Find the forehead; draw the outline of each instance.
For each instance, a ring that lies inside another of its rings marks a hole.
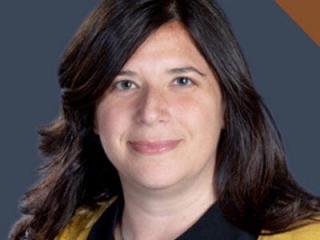
[[[146,64],[150,65],[151,64],[156,67],[155,63],[168,64],[191,64],[201,66],[204,68],[208,68],[208,64],[203,57],[196,47],[189,33],[183,26],[180,22],[176,21],[172,21],[163,25],[152,33],[139,47],[136,51],[127,62],[125,65],[125,67],[141,65]]]

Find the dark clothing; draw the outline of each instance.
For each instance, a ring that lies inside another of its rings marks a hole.
[[[243,231],[228,222],[224,217],[219,207],[219,203],[215,202],[212,206],[208,208],[204,214],[188,229],[175,240],[256,240],[258,237],[258,235],[253,235]],[[116,226],[121,217],[124,204],[123,203],[123,199],[119,198],[109,207],[105,211],[92,228],[88,237],[88,240],[114,240],[113,233]]]

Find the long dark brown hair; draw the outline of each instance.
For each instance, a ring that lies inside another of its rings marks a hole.
[[[105,201],[109,198],[122,192],[118,174],[103,150],[98,136],[94,134],[93,128],[95,108],[101,97],[126,62],[149,35],[163,24],[173,20],[180,21],[189,33],[196,46],[218,77],[225,105],[225,128],[221,134],[216,161],[215,178],[215,188],[221,208],[227,219],[234,224],[245,230],[256,233],[263,229],[273,233],[285,231],[298,226],[301,220],[313,219],[320,214],[320,199],[305,191],[295,182],[288,170],[283,145],[279,132],[269,111],[254,88],[248,68],[238,43],[223,12],[214,1],[204,0],[104,0],[87,17],[67,47],[60,64],[58,74],[62,97],[62,107],[60,115],[50,124],[39,129],[41,139],[39,149],[48,160],[40,169],[41,179],[32,189],[25,193],[21,200],[20,209],[23,215],[12,228],[9,239],[39,239],[52,240],[68,222],[80,205],[94,209],[98,201]]]

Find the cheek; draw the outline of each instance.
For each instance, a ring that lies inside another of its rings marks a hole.
[[[194,130],[201,129],[205,128],[213,130],[212,128],[216,129],[220,129],[222,125],[222,121],[223,117],[222,118],[221,104],[218,98],[203,94],[202,96],[198,95],[197,97],[185,97],[178,100],[175,104],[174,112],[174,116],[180,120],[178,121],[190,126]]]
[[[123,108],[105,105],[101,105],[99,110],[97,111],[96,120],[97,128],[97,132],[100,138],[105,151],[107,155],[111,157],[113,149],[118,150],[120,146],[121,141],[128,126],[129,114],[128,110]]]
[[[115,104],[111,101],[106,101],[100,105],[99,106],[97,110],[96,120],[99,134],[104,134],[108,131],[108,134],[114,135],[114,131],[118,131],[118,130],[123,124],[122,122],[127,120],[130,113],[128,112],[128,108],[125,106],[121,104]]]
[[[181,105],[182,111],[178,122],[182,122],[184,128],[187,132],[190,142],[189,140],[190,145],[188,147],[188,155],[191,158],[200,160],[202,159],[205,163],[207,159],[215,158],[218,143],[222,126],[222,114],[220,102],[217,98],[209,96],[203,95],[201,98],[200,96],[196,99],[185,99],[184,104]],[[195,163],[195,168],[197,168],[199,164]]]

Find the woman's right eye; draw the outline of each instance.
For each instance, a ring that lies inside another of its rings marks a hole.
[[[123,90],[133,89],[132,88],[132,86],[135,85],[132,81],[128,80],[122,80],[115,82],[113,85],[112,89]]]

